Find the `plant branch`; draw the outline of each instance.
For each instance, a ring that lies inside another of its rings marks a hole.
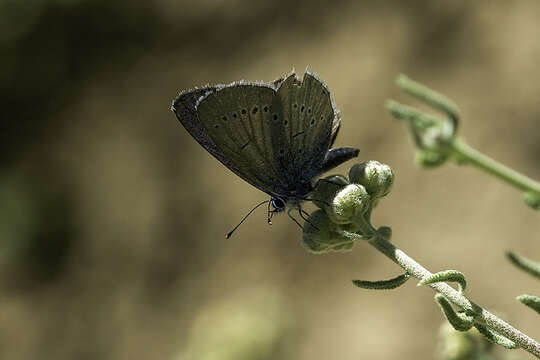
[[[386,102],[386,107],[395,118],[403,120],[407,123],[412,136],[419,151],[417,155],[417,161],[420,166],[429,168],[441,165],[449,158],[453,158],[459,163],[466,163],[471,164],[484,171],[523,191],[523,201],[533,209],[540,210],[540,183],[522,174],[507,167],[472,148],[457,136],[457,129],[459,118],[459,113],[457,107],[451,100],[431,89],[402,75],[396,79],[397,85],[406,93],[416,98],[425,104],[443,113],[445,118],[429,115],[413,107],[407,106],[391,100]]]
[[[468,299],[461,293],[445,283],[435,283],[428,286],[445,297],[448,301],[461,308],[469,315],[474,316],[474,321],[481,324],[515,342],[521,348],[540,359],[540,344],[528,336]],[[375,233],[372,239],[368,241],[371,245],[381,252],[405,270],[412,276],[420,280],[434,275],[402,251],[376,233]]]
[[[509,184],[514,186],[517,188],[526,192],[532,192],[540,196],[540,183],[512,169],[481,153],[464,142],[460,138],[456,137],[452,143],[452,151],[458,156],[459,160],[462,160],[469,164],[473,165],[482,170],[495,176]]]

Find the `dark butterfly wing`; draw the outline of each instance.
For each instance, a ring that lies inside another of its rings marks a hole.
[[[333,148],[328,151],[326,155],[321,168],[319,174],[322,174],[340,165],[345,162],[354,158],[358,156],[360,150],[355,148]]]
[[[216,91],[216,87],[204,87],[206,88],[192,90],[183,92],[174,100],[171,109],[185,128],[196,140],[201,145],[208,151],[222,162],[224,161],[223,157],[213,142],[208,136],[204,128],[198,119],[195,106],[198,100],[206,94]]]
[[[256,181],[238,168],[234,162],[234,158],[229,158],[216,144],[209,135],[205,126],[198,118],[196,106],[200,99],[219,90],[217,87],[206,87],[204,88],[180,93],[178,97],[174,100],[171,109],[185,128],[195,140],[207,150],[211,154],[227,167],[243,179],[254,186],[264,191],[268,191],[263,188],[264,184]]]
[[[294,174],[293,181],[309,182],[320,173],[324,159],[336,135],[340,125],[340,117],[331,100],[329,91],[324,83],[311,73],[306,72],[301,83],[294,74],[290,76],[282,82],[278,90],[279,97],[281,101],[284,116],[283,125],[285,129],[284,141],[291,158],[284,173]]]
[[[173,102],[172,109],[185,128],[202,146],[227,167],[249,183],[272,196],[278,196],[302,198],[310,188],[311,180],[336,161],[328,157],[328,151],[338,132],[341,119],[332,102],[327,86],[313,74],[306,72],[301,83],[294,73],[270,84],[235,83],[225,86],[207,87],[183,93]]]
[[[198,118],[212,142],[216,145],[222,155],[226,157],[232,167],[237,169],[237,174],[256,187],[273,196],[286,194],[288,188],[286,178],[283,172],[284,167],[277,156],[281,148],[279,142],[281,137],[279,132],[282,128],[277,124],[282,116],[281,108],[275,88],[272,84],[255,84],[239,83],[223,87],[201,98],[196,106]]]
[[[340,110],[335,109],[336,112],[332,127],[332,133],[331,138],[330,147],[332,147],[336,139],[340,129],[341,123],[341,113],[338,111]]]

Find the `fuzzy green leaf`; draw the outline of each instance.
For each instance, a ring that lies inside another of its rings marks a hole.
[[[453,101],[433,90],[421,84],[410,79],[406,76],[402,74],[396,79],[396,83],[403,91],[427,104],[432,106],[434,108],[447,114],[454,124],[456,128],[459,117],[459,112],[457,107]]]
[[[536,210],[540,210],[540,196],[538,193],[530,192],[526,192],[523,196],[524,201],[527,205]]]
[[[414,107],[404,105],[392,100],[387,100],[385,104],[391,115],[400,120],[404,120],[415,144],[420,149],[427,150],[439,153],[443,156],[447,152],[454,136],[454,127],[450,122],[423,112]]]
[[[458,282],[459,290],[462,294],[465,290],[467,285],[465,276],[460,272],[456,270],[445,270],[447,271],[442,271],[434,274],[421,280],[417,285],[420,286],[427,285],[440,282]]]
[[[516,299],[525,305],[536,311],[536,312],[540,314],[540,297],[524,294],[519,296]]]
[[[463,313],[456,313],[449,301],[441,294],[436,294],[435,299],[441,308],[445,316],[454,329],[458,331],[466,331],[472,328],[473,324],[473,317],[467,315]]]
[[[515,349],[518,347],[516,343],[509,339],[489,329],[485,326],[480,324],[474,324],[475,328],[490,341],[494,343],[502,346],[506,348],[507,349]]]
[[[418,150],[415,154],[415,163],[420,167],[426,169],[431,169],[435,168],[444,163],[448,159],[448,155],[443,153],[434,151],[427,150],[421,149],[423,150]]]
[[[412,122],[417,128],[422,129],[426,129],[439,123],[440,120],[432,116],[425,113],[414,107],[404,105],[393,100],[387,100],[385,103],[386,108],[391,114],[391,115],[400,120],[404,120]]]
[[[387,280],[376,281],[354,280],[352,281],[355,286],[366,289],[377,290],[387,290],[394,289],[402,285],[410,278],[409,274],[405,273],[394,278]]]
[[[507,256],[512,263],[523,270],[536,277],[540,278],[540,263],[533,261],[512,252],[507,252]]]

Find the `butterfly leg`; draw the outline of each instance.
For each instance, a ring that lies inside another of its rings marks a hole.
[[[309,217],[311,215],[308,213],[299,206],[298,211],[299,209],[299,213],[302,218],[302,219],[307,221],[307,218],[305,216]]]
[[[310,224],[315,230],[319,230],[309,219],[310,214],[303,210],[301,206],[299,206],[298,209],[299,214],[302,219],[306,222]]]
[[[288,216],[303,230],[303,226],[291,215],[291,211],[294,209],[289,209],[287,212]]]

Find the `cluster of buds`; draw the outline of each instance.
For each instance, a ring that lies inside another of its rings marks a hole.
[[[459,112],[455,104],[444,96],[410,79],[401,74],[396,81],[397,85],[406,93],[416,98],[433,109],[443,114],[443,117],[431,115],[414,107],[404,105],[392,100],[387,101],[386,106],[390,113],[396,118],[402,120],[406,123],[417,148],[416,156],[415,160],[418,165],[425,168],[432,168],[443,164],[447,159],[455,157],[452,147],[453,143],[457,137],[457,130],[459,118]],[[458,157],[453,160],[462,161]]]
[[[483,359],[487,360],[494,359],[490,352],[493,348],[493,344],[486,339],[475,327],[467,331],[455,331],[450,324],[446,322],[440,327],[439,342],[437,350],[437,358],[441,360],[460,360]]]
[[[393,181],[394,176],[390,166],[374,161],[369,161],[364,163],[356,164],[350,169],[348,179],[340,175],[334,175],[320,179],[312,195],[315,205],[321,208],[311,215],[305,225],[303,235],[303,244],[310,252],[321,253],[333,251],[346,251],[352,248],[356,240],[367,239],[374,235],[369,221],[372,210],[381,198],[389,194]]]

